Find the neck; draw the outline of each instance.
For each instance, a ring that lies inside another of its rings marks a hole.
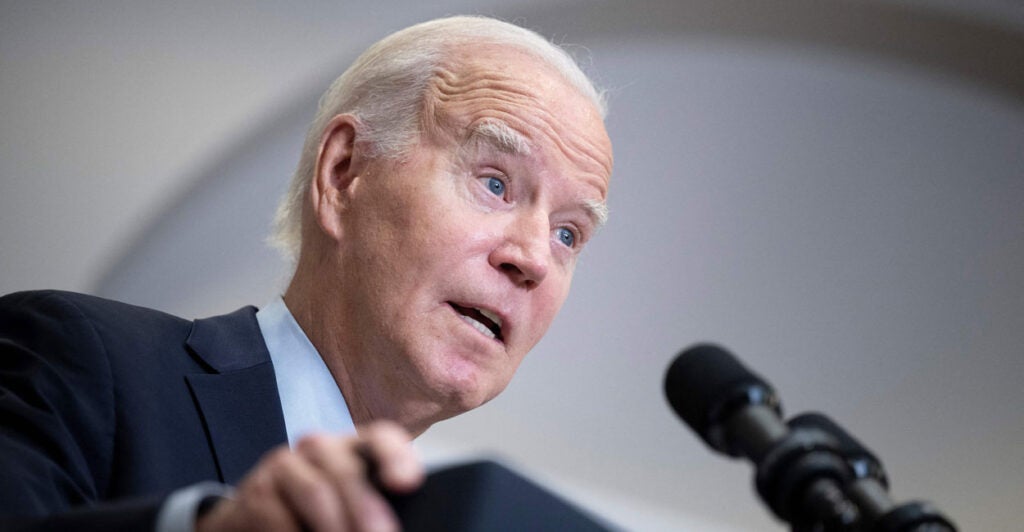
[[[371,353],[359,347],[353,340],[357,335],[353,334],[340,309],[343,290],[331,290],[324,283],[323,277],[307,275],[301,262],[283,297],[285,305],[324,361],[345,400],[354,423],[358,427],[380,419],[387,419],[399,423],[415,438],[444,416],[438,416],[437,406],[409,396],[410,389],[400,383],[394,383],[386,368],[379,368]]]

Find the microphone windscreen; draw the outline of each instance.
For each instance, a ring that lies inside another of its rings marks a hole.
[[[679,417],[712,446],[717,446],[709,440],[709,431],[725,420],[739,408],[753,404],[761,404],[771,407],[781,414],[777,396],[767,382],[744,366],[739,360],[726,350],[714,344],[698,344],[681,352],[667,370],[665,380],[665,392],[668,402]]]

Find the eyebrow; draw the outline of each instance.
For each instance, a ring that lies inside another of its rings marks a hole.
[[[480,122],[471,129],[469,137],[472,140],[483,142],[500,151],[512,155],[529,155],[530,147],[525,137],[502,121],[493,119],[488,119]],[[584,199],[580,202],[582,207],[598,229],[606,223],[609,215],[609,210],[606,204],[602,201],[591,199]]]
[[[590,218],[594,221],[596,228],[600,228],[607,222],[609,214],[609,210],[606,203],[597,200],[589,199],[585,199],[582,203],[584,209]]]
[[[513,129],[502,121],[490,119],[482,121],[475,125],[470,132],[470,139],[484,142],[501,152],[513,155],[526,155],[530,153],[530,145],[523,135]]]

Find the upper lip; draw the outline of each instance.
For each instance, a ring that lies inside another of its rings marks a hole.
[[[451,300],[447,302],[458,307],[476,310],[490,320],[495,321],[500,330],[498,337],[503,343],[509,337],[509,333],[512,327],[509,319],[507,313],[489,306],[466,302]]]

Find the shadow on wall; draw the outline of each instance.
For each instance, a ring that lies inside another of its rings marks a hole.
[[[266,244],[278,200],[284,194],[298,161],[306,131],[314,113],[319,93],[318,89],[306,94],[274,116],[266,127],[240,139],[232,150],[193,179],[194,185],[142,230],[123,254],[98,281],[96,291],[99,295],[163,310],[174,314],[195,317],[224,312],[234,307],[251,304],[261,306],[283,289],[290,268],[276,251]]]

